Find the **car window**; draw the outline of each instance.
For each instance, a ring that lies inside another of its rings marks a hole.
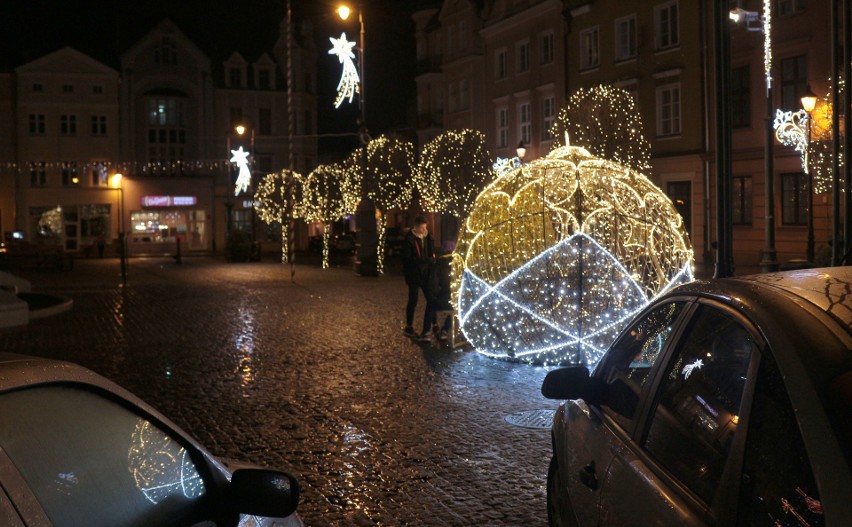
[[[205,484],[184,447],[151,422],[107,398],[84,389],[70,386],[43,386],[0,394],[0,444],[21,473],[53,524],[57,526],[98,525],[126,526],[151,525],[186,525],[195,520],[194,513],[200,499],[205,493]]]
[[[707,503],[711,502],[719,482],[739,419],[739,411],[751,355],[757,348],[750,334],[734,317],[723,311],[704,305],[697,312],[673,356],[657,393],[657,403],[651,414],[645,447],[663,466]]]
[[[611,352],[605,358],[599,373],[601,377],[607,384],[605,402],[601,404],[601,408],[612,417],[620,426],[627,428],[633,418],[642,388],[649,373],[673,330],[675,321],[683,309],[685,302],[672,302],[661,305],[635,322],[611,348]]]
[[[818,527],[825,525],[820,499],[801,435],[779,371],[771,357],[763,356],[761,360],[749,422],[743,467],[738,525],[775,527],[789,525]]]

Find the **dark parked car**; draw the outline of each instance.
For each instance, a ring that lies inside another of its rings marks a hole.
[[[541,388],[546,397],[563,400],[552,427],[553,455],[546,483],[549,525],[762,526],[852,526],[852,266],[759,275],[685,284],[653,302],[627,327],[591,373],[583,366],[549,371]]]
[[[0,525],[111,526],[272,526],[303,526],[295,511],[298,501],[298,482],[288,473],[233,464],[227,467],[162,415],[122,388],[84,368],[69,363],[0,353]]]

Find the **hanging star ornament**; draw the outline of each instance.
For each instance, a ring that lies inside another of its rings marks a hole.
[[[247,192],[251,182],[251,174],[248,163],[249,152],[245,152],[241,145],[238,150],[230,150],[233,155],[230,161],[237,164],[239,171],[236,183],[234,196],[238,196],[240,192]]]
[[[349,42],[346,38],[345,33],[342,33],[340,38],[329,37],[333,47],[328,52],[327,54],[336,55],[343,66],[343,70],[341,78],[337,88],[337,95],[334,105],[337,109],[346,98],[351,103],[355,93],[360,93],[360,79],[353,60],[355,56],[352,50],[356,42]]]

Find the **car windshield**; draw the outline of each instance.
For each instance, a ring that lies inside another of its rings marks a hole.
[[[154,525],[184,525],[194,521],[199,501],[206,492],[205,484],[185,448],[153,423],[105,397],[79,387],[54,385],[24,389],[0,395],[0,445],[18,469],[53,524],[57,526],[103,524],[117,526]]]

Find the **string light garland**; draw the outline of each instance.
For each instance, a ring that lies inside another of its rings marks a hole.
[[[832,92],[830,89],[810,113],[811,123],[811,139],[808,144],[808,165],[813,177],[815,194],[831,193],[833,188],[833,169],[832,122],[833,107],[832,102]],[[841,75],[838,79],[838,89],[840,101],[842,100],[845,88],[845,81]],[[846,158],[842,149],[838,154],[838,168],[842,170]],[[845,193],[845,179],[840,177],[840,192]],[[830,87],[833,83],[829,78]]]
[[[466,220],[453,259],[454,296],[463,333],[479,352],[494,357],[540,364],[596,364],[626,322],[653,299],[675,285],[693,280],[693,252],[681,219],[670,199],[645,176],[620,164],[595,157],[583,148],[560,146],[547,156],[515,168],[501,175],[478,196]]]
[[[287,169],[265,175],[258,184],[254,194],[254,208],[260,219],[268,224],[279,222],[281,226],[282,256],[282,263],[288,263],[287,244],[289,237],[289,230],[290,220],[301,217],[301,212],[303,176],[297,172]]]
[[[360,79],[353,60],[355,56],[351,49],[355,46],[355,42],[349,42],[346,38],[345,33],[342,33],[340,38],[328,37],[332,44],[332,49],[328,50],[328,54],[336,55],[343,66],[341,77],[337,89],[337,95],[333,107],[338,108],[346,98],[351,103],[355,93],[360,93]]]
[[[302,204],[300,208],[303,218],[310,222],[319,222],[323,224],[323,256],[322,265],[324,269],[329,267],[329,241],[333,222],[342,218],[345,214],[354,212],[358,199],[357,189],[348,177],[346,171],[336,165],[320,165],[308,175],[304,182]]]
[[[485,137],[481,132],[469,129],[444,131],[423,147],[417,171],[414,176],[416,186],[421,196],[424,209],[430,212],[442,212],[462,219],[468,215],[476,197],[494,177],[490,154],[487,149]]]
[[[633,98],[628,92],[620,88],[604,85],[598,85],[588,89],[582,88],[572,94],[566,106],[561,109],[551,129],[551,134],[554,138],[553,149],[573,144],[586,146],[592,154],[601,158],[611,160],[637,171],[647,171],[650,167],[650,144],[644,137],[642,120]]]
[[[386,220],[386,211],[394,209],[406,209],[412,200],[413,182],[412,168],[415,164],[414,146],[411,142],[382,135],[370,141],[366,146],[355,150],[344,162],[344,169],[358,191],[358,196],[366,195],[380,212],[377,218],[378,237],[377,256],[377,271],[383,273],[384,243]]]

